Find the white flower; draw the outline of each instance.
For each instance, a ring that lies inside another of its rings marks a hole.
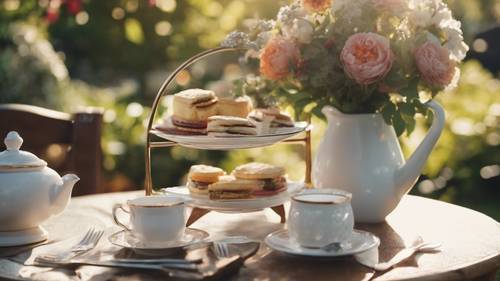
[[[460,68],[456,67],[455,66],[454,75],[450,83],[450,84],[445,87],[444,91],[450,91],[456,88],[458,85],[459,80],[461,75]]]
[[[433,16],[441,5],[443,1],[439,0],[409,0],[409,7],[410,11],[409,15],[409,19],[412,24],[418,27],[427,27],[432,24]]]
[[[292,25],[287,25],[282,28],[283,33],[286,38],[290,38],[295,40],[303,44],[307,44],[311,42],[313,37],[314,29],[313,25],[307,20],[301,18],[297,18],[293,20]]]
[[[234,31],[229,34],[226,37],[222,42],[221,45],[223,47],[229,47],[236,48],[234,47],[252,48],[256,48],[255,43],[254,43],[249,40],[249,37],[245,32]]]
[[[283,25],[289,25],[293,24],[293,20],[297,18],[305,18],[307,14],[307,11],[301,7],[302,6],[298,3],[294,3],[294,4],[288,6],[284,6],[279,9],[277,16],[277,21]]]
[[[464,59],[469,48],[465,43],[463,39],[462,33],[460,29],[448,28],[444,28],[443,33],[445,34],[446,40],[444,47],[450,50],[450,58],[456,61],[461,61]]]
[[[343,17],[349,23],[358,18],[362,16],[362,9],[366,4],[367,0],[335,0],[332,5],[331,12],[333,15],[337,15]]]
[[[256,43],[259,47],[260,48],[266,44],[272,37],[273,36],[273,32],[271,31],[265,31],[267,32],[262,32],[258,34],[256,39],[255,41]]]

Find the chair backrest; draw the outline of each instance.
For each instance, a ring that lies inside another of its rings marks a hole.
[[[102,155],[101,144],[102,110],[90,108],[72,115],[65,113],[29,105],[11,104],[0,104],[0,137],[2,141],[9,131],[17,131],[24,140],[22,149],[33,153],[48,162],[49,166],[61,174],[72,172],[78,175],[81,179],[74,188],[73,195],[82,195],[103,192],[101,185]]]

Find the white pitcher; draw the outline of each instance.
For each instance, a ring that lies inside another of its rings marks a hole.
[[[404,159],[394,128],[385,123],[381,114],[344,114],[329,106],[324,107],[322,111],[328,119],[328,127],[320,143],[314,162],[312,173],[314,187],[319,188],[336,188],[345,190],[352,193],[352,204],[355,220],[359,222],[381,222],[398,204],[403,195],[409,192],[416,182],[427,159],[438,139],[445,125],[445,114],[443,109],[436,101],[431,101],[426,104],[434,113],[433,123],[428,134],[407,161]]]

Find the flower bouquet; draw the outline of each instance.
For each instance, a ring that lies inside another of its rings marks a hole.
[[[463,39],[460,22],[454,19],[447,5],[440,0],[333,0],[301,0],[280,8],[275,20],[252,20],[247,33],[236,31],[229,34],[221,45],[229,47],[244,47],[249,50],[245,56],[247,60],[257,59],[260,72],[259,76],[247,76],[236,82],[236,92],[257,96],[263,102],[271,100],[291,104],[297,113],[308,112],[320,116],[322,106],[329,105],[346,114],[381,113],[386,123],[393,125],[398,136],[405,131],[409,134],[415,127],[415,113],[427,114],[425,103],[441,91],[455,86],[460,74],[458,65],[464,58],[468,48]]]

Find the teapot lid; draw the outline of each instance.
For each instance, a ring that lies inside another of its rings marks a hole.
[[[25,168],[33,168],[45,166],[48,164],[45,161],[39,158],[35,155],[31,153],[26,151],[20,150],[23,140],[16,131],[12,131],[7,134],[4,140],[5,145],[7,149],[4,151],[0,152],[0,170],[7,170]]]

